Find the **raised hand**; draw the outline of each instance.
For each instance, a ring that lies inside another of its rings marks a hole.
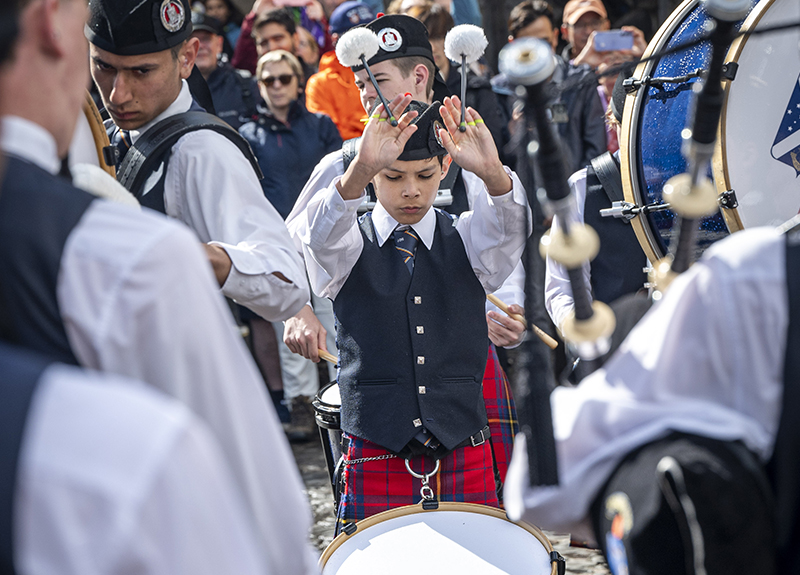
[[[464,169],[474,173],[483,180],[491,195],[501,195],[511,190],[512,184],[500,161],[496,147],[490,131],[476,110],[470,107],[465,112],[467,127],[466,132],[459,132],[458,127],[461,111],[461,102],[457,96],[445,98],[440,111],[445,128],[439,131],[443,145],[456,163]]]
[[[418,114],[415,110],[405,113],[399,118],[397,126],[393,126],[388,122],[389,117],[382,104],[375,109],[366,125],[360,142],[358,154],[347,170],[337,186],[340,194],[344,200],[357,199],[376,174],[393,163],[401,154],[407,141],[417,129],[417,125],[409,125]],[[410,95],[398,95],[388,104],[394,118],[401,114],[412,100]]]

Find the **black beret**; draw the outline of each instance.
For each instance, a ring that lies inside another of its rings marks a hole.
[[[121,56],[148,54],[167,50],[179,44],[191,35],[192,25],[189,0],[90,0],[90,17],[85,29],[86,38],[98,48]]]
[[[425,25],[420,21],[410,16],[399,14],[381,16],[364,26],[373,31],[378,37],[380,47],[377,53],[367,61],[370,66],[386,60],[405,57],[420,56],[427,58],[433,63],[434,59]],[[352,68],[354,72],[364,68],[360,65]]]
[[[624,81],[632,76],[636,66],[632,65],[625,65],[619,73],[612,91],[612,96],[610,104],[612,112],[618,123],[622,123],[622,115],[624,107],[625,99],[627,95],[624,85]]]
[[[19,14],[9,6],[0,7],[0,64],[4,63],[6,59],[10,57],[19,31],[18,26],[18,18]]]
[[[448,152],[442,145],[437,132],[443,125],[440,113],[441,102],[436,101],[430,105],[417,101],[411,101],[405,112],[416,111],[420,114],[411,122],[419,128],[409,139],[398,159],[402,161],[410,161],[421,160],[444,155]]]

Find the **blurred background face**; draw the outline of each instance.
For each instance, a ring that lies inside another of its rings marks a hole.
[[[299,79],[287,62],[272,62],[264,64],[259,81],[260,92],[270,110],[274,112],[285,110],[299,97]]]
[[[450,63],[445,54],[444,45],[445,39],[443,38],[429,39],[434,58],[434,62],[441,72],[443,77],[446,79],[449,71]]]
[[[230,11],[225,3],[221,0],[206,0],[205,5],[207,15],[220,21],[221,23],[226,24],[230,16]]]
[[[295,37],[289,33],[284,26],[273,22],[270,22],[254,30],[253,34],[256,45],[257,51],[259,57],[271,51],[280,49],[295,54]]]
[[[203,76],[207,79],[210,74],[217,68],[219,54],[223,51],[223,37],[204,30],[193,31],[192,36],[198,39],[200,43],[195,63]]]
[[[555,51],[558,40],[558,30],[552,26],[551,22],[547,16],[541,16],[517,32],[516,38],[520,38],[531,37],[540,39],[549,43]]]
[[[567,40],[573,45],[573,54],[576,55],[581,52],[586,45],[589,37],[593,31],[600,30],[608,30],[610,26],[609,20],[594,12],[587,12],[581,16],[575,24],[566,26],[567,36]]]

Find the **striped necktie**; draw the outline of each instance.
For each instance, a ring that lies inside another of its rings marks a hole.
[[[415,252],[419,239],[411,227],[404,225],[400,225],[393,231],[393,237],[395,244],[395,248],[400,254],[410,274],[413,274]]]

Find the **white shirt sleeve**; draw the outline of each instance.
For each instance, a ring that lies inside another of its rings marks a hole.
[[[277,573],[292,574],[314,572],[315,563],[306,542],[311,515],[297,468],[264,388],[264,384],[234,324],[198,243],[183,227],[152,213],[132,214],[128,208],[97,200],[87,211],[65,246],[58,286],[58,300],[70,344],[82,365],[143,380],[185,403],[209,425],[219,441],[258,528],[261,542]]]
[[[15,550],[20,574],[110,575],[134,572],[149,575],[253,574],[277,573],[266,566],[248,512],[216,441],[203,424],[179,403],[162,396],[148,387],[105,375],[85,373],[70,367],[55,365],[44,371],[30,410],[20,458],[18,487],[15,496]]]
[[[201,130],[184,135],[174,146],[165,178],[165,204],[168,215],[177,218],[194,230],[202,242],[210,242],[225,249],[232,261],[232,270],[221,290],[225,295],[270,321],[283,320],[296,314],[309,299],[308,288],[302,263],[293,246],[286,227],[278,213],[265,197],[252,167],[235,145],[222,135],[208,130]],[[274,273],[281,273],[290,283],[277,278]]]
[[[574,302],[572,294],[572,289],[566,269],[563,265],[547,257],[544,288],[545,292],[545,306],[553,322],[559,329],[569,313],[574,309]],[[573,174],[569,179],[569,183],[575,203],[571,222],[583,224],[586,193],[586,170],[585,168]],[[585,263],[582,267],[588,297],[591,302],[590,263]],[[559,222],[558,216],[554,216],[552,222],[551,229],[557,229]]]
[[[330,153],[322,158],[313,171],[301,192],[292,210],[286,220],[286,225],[299,253],[303,252],[301,237],[307,236],[309,224],[306,216],[309,203],[317,197],[317,193],[329,187],[334,178],[343,176],[344,172],[342,153],[341,149]]]
[[[490,196],[484,184],[479,180],[481,186],[470,186],[480,190],[472,203],[472,210],[459,215],[457,226],[474,271],[487,293],[492,293],[499,289],[519,263],[526,239],[531,232],[532,219],[525,192],[519,179],[513,171],[504,166],[505,171],[512,179],[512,190],[501,196]],[[469,173],[464,171],[465,180]]]
[[[307,268],[312,289],[316,294],[333,299],[337,296],[359,258],[363,247],[363,242],[357,220],[357,208],[363,202],[364,194],[355,200],[343,200],[336,186],[342,177],[336,176],[328,186],[314,195],[307,203],[305,213],[297,219],[302,219],[307,223],[298,234]]]

